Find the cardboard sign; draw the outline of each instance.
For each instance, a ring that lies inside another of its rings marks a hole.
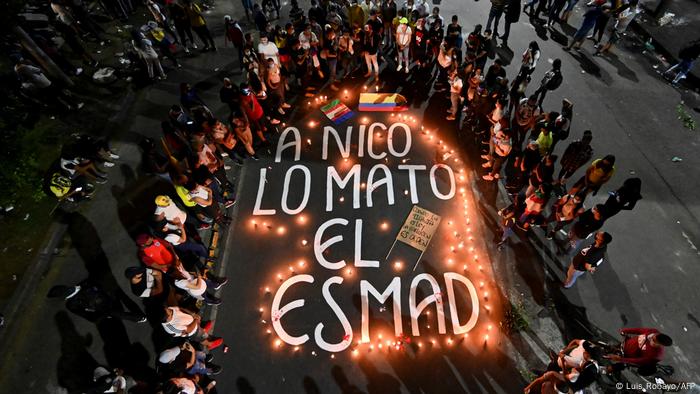
[[[426,250],[433,236],[436,231],[441,220],[440,216],[416,205],[414,205],[397,236],[397,240],[405,243],[423,252]]]

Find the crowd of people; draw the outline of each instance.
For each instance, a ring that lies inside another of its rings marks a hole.
[[[595,195],[614,178],[616,157],[612,154],[594,155],[592,130],[583,130],[577,139],[567,142],[577,131],[573,125],[574,103],[565,97],[552,109],[552,95],[563,85],[562,60],[555,59],[536,85],[530,86],[543,52],[535,40],[524,48],[516,74],[509,76],[500,57],[488,62],[498,40],[507,48],[511,23],[517,23],[522,9],[519,0],[493,0],[485,29],[480,25],[464,31],[456,14],[447,23],[436,5],[432,7],[424,0],[409,0],[399,5],[393,0],[312,1],[307,11],[292,0],[288,23],[273,24],[280,19],[280,2],[268,1],[258,4],[243,0],[247,22],[224,16],[224,44],[234,46],[244,80],[239,83],[224,79],[218,96],[229,112],[220,118],[189,83],[180,83],[180,100],[163,116],[161,141],[146,138],[141,142],[143,171],[161,177],[174,185],[174,195],[157,195],[153,217],[143,218],[150,230],[135,237],[141,264],[125,270],[134,295],[143,299],[146,309],[158,313],[125,312],[106,294],[92,319],[121,318],[135,321],[156,320],[169,338],[158,350],[157,364],[163,393],[199,393],[214,390],[214,377],[222,368],[213,363],[213,350],[223,345],[223,340],[211,334],[212,322],[201,320],[201,305],[219,305],[221,301],[215,294],[228,280],[213,273],[214,262],[200,234],[215,225],[227,225],[226,209],[236,202],[227,162],[241,166],[245,160],[258,160],[258,152],[268,147],[276,124],[281,123],[298,97],[311,97],[323,89],[338,90],[342,84],[406,75],[433,83],[434,93],[450,104],[446,118],[464,143],[472,136],[483,160],[484,182],[503,182],[513,203],[498,212],[502,226],[497,242],[500,250],[515,233],[541,230],[571,261],[561,287],[571,288],[579,277],[597,270],[613,237],[602,229],[605,222],[623,210],[631,210],[642,197],[640,178],[629,178],[608,193],[605,203],[586,206],[586,199]],[[218,51],[201,4],[189,0],[145,1],[152,19],[131,32],[133,50],[140,58],[150,79],[166,78],[160,59],[165,55],[176,68],[181,66],[175,53],[200,50],[192,33],[196,33],[202,51]],[[64,151],[48,177],[48,190],[60,199],[90,198],[93,184],[107,181],[101,167],[110,167],[119,157],[104,142],[79,135]],[[526,388],[526,393],[537,385],[572,393],[589,382],[598,354],[583,340],[575,340],[556,357],[547,372]],[[600,43],[611,17],[615,21],[606,43],[597,46],[597,53],[609,52],[636,14],[637,0],[628,0],[614,8],[606,1],[589,3],[581,26],[566,49],[579,49],[587,36]],[[82,36],[105,42],[102,29],[73,2],[51,0],[63,35],[75,35],[77,49]],[[65,298],[69,309],[79,314],[91,307],[101,291],[95,283],[82,283],[76,286],[55,288],[50,295]],[[577,2],[532,0],[525,5],[533,18],[546,11],[548,29],[567,20]],[[671,345],[669,336],[647,330],[625,331],[646,338],[636,351]],[[26,81],[37,81],[31,63],[19,57],[16,68]],[[117,18],[129,17],[131,2],[120,0],[108,8]],[[634,364],[631,347],[626,360],[621,356],[616,362]],[[571,178],[583,167],[586,171],[570,185]],[[81,52],[88,64],[96,65],[89,53]],[[503,36],[498,33],[500,18],[504,17]],[[54,89],[44,81],[42,89]],[[567,144],[555,154],[558,144]],[[652,360],[661,360],[658,350]]]

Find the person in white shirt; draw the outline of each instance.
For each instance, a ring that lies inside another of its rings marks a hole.
[[[163,316],[161,323],[164,331],[174,337],[191,338],[191,340],[199,342],[210,351],[223,344],[223,339],[208,335],[212,325],[210,321],[201,326],[201,316],[195,313],[188,311],[177,306],[165,306]]]
[[[156,209],[154,213],[155,221],[159,221],[166,220],[170,226],[168,227],[171,229],[175,229],[178,227],[175,223],[176,217],[180,223],[185,223],[187,219],[187,213],[179,208],[168,195],[160,195],[155,198]]]
[[[409,57],[409,50],[411,42],[412,34],[412,30],[410,26],[408,26],[408,18],[402,17],[399,22],[400,23],[396,31],[396,40],[398,55],[398,64],[397,71],[402,71],[400,70],[404,67],[401,63],[405,63],[405,73],[409,73],[409,66],[410,62]]]
[[[221,299],[208,293],[207,289],[216,289],[222,286],[211,281],[204,276],[198,273],[185,272],[182,278],[174,280],[174,285],[178,288],[184,291],[192,297],[198,300],[202,300],[209,305],[221,305]]]
[[[279,50],[275,43],[269,40],[267,33],[261,33],[260,39],[260,43],[258,45],[258,51],[259,59],[261,64],[265,64],[268,59],[273,59],[274,63],[279,66],[280,65],[279,56]]]
[[[449,120],[455,120],[458,113],[460,109],[461,99],[461,93],[463,86],[463,82],[457,70],[455,69],[450,72],[450,98],[452,106],[446,119]]]
[[[446,39],[443,39],[443,42],[440,44],[439,51],[437,58],[438,68],[438,74],[436,82],[436,91],[442,91],[446,90],[445,85],[447,83],[448,75],[449,70],[452,64],[453,49],[449,45]]]

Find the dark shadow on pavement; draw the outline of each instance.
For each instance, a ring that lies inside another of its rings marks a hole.
[[[238,377],[236,380],[236,385],[237,389],[240,394],[255,394],[256,391],[247,379],[243,377]]]
[[[90,334],[84,336],[78,333],[71,317],[66,311],[59,311],[54,317],[54,321],[58,332],[61,337],[61,353],[57,365],[57,380],[59,385],[64,388],[70,393],[81,393],[92,384],[93,370],[98,366],[97,362],[87,350],[93,340]]]
[[[302,381],[303,389],[304,387],[304,392],[307,394],[320,394],[321,392],[318,386],[314,380],[309,376],[305,376]]]

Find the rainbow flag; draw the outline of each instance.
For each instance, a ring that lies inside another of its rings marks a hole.
[[[325,106],[321,107],[321,111],[325,114],[327,118],[334,122],[335,124],[339,124],[352,118],[355,114],[349,108],[338,99],[334,99]]]
[[[408,104],[406,99],[402,95],[394,93],[360,93],[359,110],[362,111],[384,111],[389,112],[400,111],[404,111],[408,110]]]

